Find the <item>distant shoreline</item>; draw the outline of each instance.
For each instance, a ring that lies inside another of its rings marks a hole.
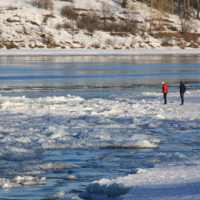
[[[8,50],[4,49],[6,50],[0,50],[0,57],[11,56],[63,56],[151,56],[149,55],[157,56],[161,56],[159,55],[166,56],[172,55],[175,56],[183,56],[181,55],[190,56],[200,56],[200,49],[155,49],[143,50],[139,49],[131,50],[116,50],[110,49],[112,50],[105,49],[107,50],[99,49],[69,49],[65,50],[61,49],[23,49],[17,50],[11,49],[13,50]]]

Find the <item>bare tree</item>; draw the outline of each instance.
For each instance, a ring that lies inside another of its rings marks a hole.
[[[181,29],[181,33],[183,34],[187,32],[192,29],[192,24],[191,20],[188,20],[185,18],[180,17]]]
[[[190,9],[190,0],[186,0],[187,13],[187,17],[185,18],[189,19]]]
[[[126,17],[125,25],[126,29],[126,33],[131,32],[129,33],[136,34],[138,30],[138,25],[136,19],[135,21],[135,16],[131,16],[127,18]]]
[[[3,31],[4,30],[0,29],[0,48],[2,48],[3,47],[2,42],[2,35]]]
[[[153,23],[153,15],[152,17],[154,2],[155,4],[156,0],[150,0],[150,7],[151,5],[150,14],[150,31],[151,31]]]
[[[196,4],[197,12],[197,17],[195,18],[199,19],[199,0],[196,0]]]
[[[101,7],[102,11],[104,24],[104,31],[106,27],[106,22],[107,18],[112,17],[110,16],[111,14],[109,5],[104,2],[102,4],[102,9]]]
[[[184,0],[183,3],[183,8],[184,18],[186,18],[186,11],[185,6],[186,8],[186,2],[185,1],[187,0]]]
[[[54,5],[52,0],[31,0],[32,5],[38,8],[43,8],[49,10],[51,10],[52,12],[53,8],[53,4]]]
[[[31,2],[34,7],[41,8],[42,7],[41,4],[40,0],[32,0]]]
[[[127,5],[129,2],[129,0],[117,0],[117,1],[123,8],[127,7]]]
[[[162,12],[163,6],[163,2],[164,1],[160,0],[160,5],[159,10],[160,14],[159,19],[159,30],[161,28],[161,24]]]
[[[127,5],[128,3],[128,0],[122,0],[121,5],[124,9]]]

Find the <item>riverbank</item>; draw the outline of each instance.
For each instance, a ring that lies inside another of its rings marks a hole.
[[[69,50],[55,49],[31,49],[17,50],[11,49],[13,50],[0,50],[0,57],[5,56],[126,56],[147,55],[174,55],[172,56],[181,55],[200,55],[200,49],[159,49],[143,50],[139,49],[135,50],[116,50],[88,49],[73,49]]]

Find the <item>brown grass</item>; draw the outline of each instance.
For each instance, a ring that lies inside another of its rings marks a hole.
[[[94,48],[97,49],[99,49],[101,47],[99,43],[94,43],[89,46]]]
[[[5,20],[10,23],[18,22],[22,22],[19,20],[17,20],[9,18]]]
[[[164,28],[166,27],[161,24],[160,26],[158,25],[159,30],[162,31],[166,31],[168,29]]]
[[[45,47],[44,45],[36,45],[34,46],[41,49]]]
[[[46,47],[50,49],[55,48],[55,46],[51,44],[46,46]]]
[[[161,46],[166,47],[173,47],[174,45],[166,41],[164,42],[163,43],[162,41]]]
[[[176,22],[170,20],[166,18],[161,18],[162,23],[163,22],[174,23]],[[152,18],[153,21],[160,21],[160,19],[158,18]]]
[[[16,44],[12,41],[8,42],[7,42],[3,45],[5,45],[6,49],[15,49],[13,48],[19,49],[19,45]]]
[[[72,4],[73,0],[62,0],[60,1],[71,2]]]
[[[186,47],[186,43],[183,41],[179,41],[177,42],[177,46],[178,46],[183,49],[187,48]]]
[[[177,33],[178,30],[175,26],[171,25],[167,27],[168,29],[172,31],[176,31]]]
[[[140,44],[139,47],[142,48],[146,48],[145,45]]]
[[[125,32],[111,32],[110,35],[113,36],[127,37],[129,34]]]
[[[10,6],[5,10],[18,10],[18,7]]]
[[[30,23],[34,25],[39,26],[39,24],[38,23],[34,21],[30,21]]]
[[[106,20],[115,21],[115,19],[112,15],[111,17],[100,17],[100,20]]]
[[[55,26],[56,29],[59,30],[63,28],[63,24],[61,23],[57,23]]]
[[[56,18],[55,17],[53,13],[49,14],[44,15],[46,14],[42,15],[44,16],[43,19],[43,23],[45,23],[46,24],[48,20],[48,19],[52,18]]]
[[[88,9],[84,8],[74,8],[74,10],[79,11],[88,11]]]
[[[72,28],[72,25],[68,22],[64,22],[63,27],[65,30],[68,29]]]
[[[122,47],[115,46],[112,48],[117,50],[119,49],[122,49]]]
[[[195,48],[199,48],[199,46],[197,45],[198,44],[192,43],[187,47]]]
[[[152,49],[156,49],[155,48],[152,44],[149,44],[150,47],[152,47]]]
[[[195,41],[199,39],[200,35],[199,33],[184,33],[182,34],[178,32],[158,32],[151,35],[156,38],[166,38],[170,39],[174,38],[174,39],[178,40],[182,39],[186,41],[186,42]]]

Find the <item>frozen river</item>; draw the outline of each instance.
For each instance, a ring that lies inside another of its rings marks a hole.
[[[87,190],[88,194],[79,195],[83,198],[105,199],[101,194],[108,195],[108,199],[127,193],[126,189],[118,193],[111,187],[108,193],[92,185],[92,181],[104,179],[110,180],[125,176],[150,169],[154,169],[159,165],[167,166],[169,162],[177,163],[186,162],[190,159],[197,159],[200,155],[200,116],[199,112],[200,78],[200,56],[180,56],[72,56],[68,57],[60,56],[49,56],[33,57],[26,56],[10,57],[0,57],[0,145],[0,187],[0,199],[19,200],[27,199],[31,200],[46,199],[52,199],[65,195],[66,199],[74,199],[69,195],[73,194],[77,196]],[[179,84],[182,79],[186,83],[185,106],[180,106]],[[168,105],[163,107],[162,81],[166,82],[169,88]],[[136,183],[132,183],[134,187],[140,187]],[[89,193],[100,196],[89,196]],[[127,188],[131,188],[130,184]]]

